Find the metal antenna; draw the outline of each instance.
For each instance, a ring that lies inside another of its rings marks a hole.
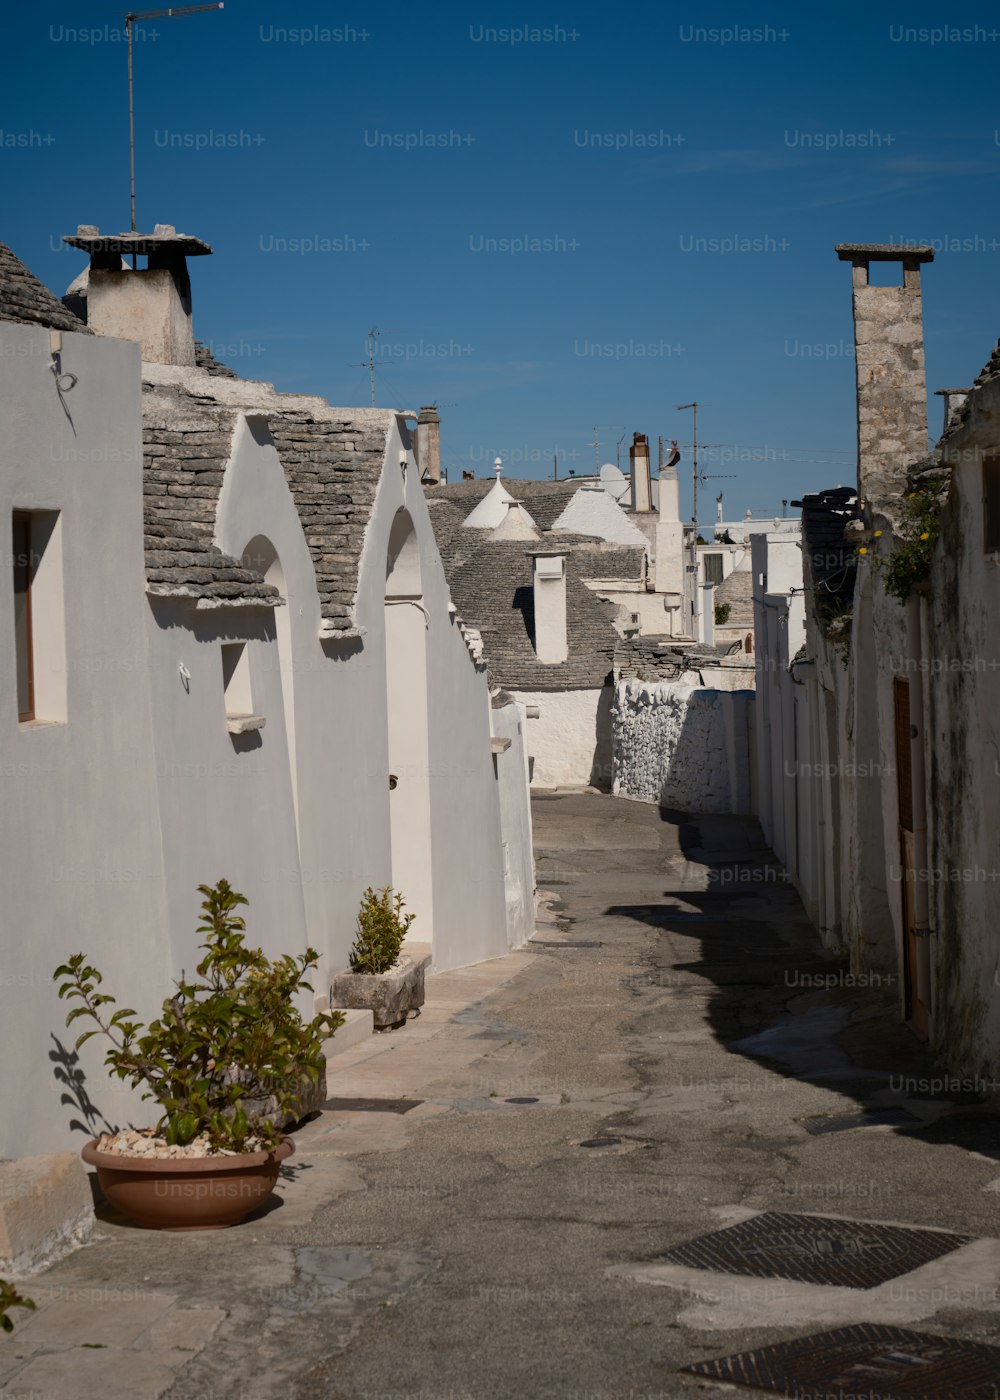
[[[698,536],[697,517],[698,469],[698,446],[697,421],[698,401],[676,406],[678,411],[693,410],[693,507],[691,541],[691,563],[689,567],[692,574],[692,627],[693,633],[697,638],[699,630],[700,612],[697,582],[697,540]]]
[[[371,400],[371,406],[375,408],[375,343],[380,334],[379,328],[371,328],[368,333],[368,360],[360,363],[356,366],[369,369]]]
[[[199,5],[183,8],[168,8],[138,12],[128,12],[125,17],[127,44],[129,111],[130,165],[131,230],[134,234],[137,230],[136,211],[135,151],[133,72],[133,27],[135,23],[155,19],[180,17],[200,12],[224,9],[224,0],[217,0],[217,3]]]

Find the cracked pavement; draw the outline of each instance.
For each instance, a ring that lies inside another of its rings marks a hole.
[[[820,945],[753,820],[719,817],[669,819],[655,808],[591,793],[538,794],[533,803],[539,889],[548,892],[534,944],[492,964],[429,977],[425,1013],[402,1029],[348,1050],[330,1064],[330,1106],[302,1128],[275,1207],[232,1231],[179,1235],[138,1231],[107,1215],[89,1245],[29,1282],[41,1309],[0,1344],[0,1395],[149,1400],[363,1400],[495,1400],[509,1396],[634,1400],[734,1392],[717,1382],[679,1373],[682,1366],[853,1321],[884,1321],[996,1345],[1000,1342],[1000,1245],[996,1242],[1000,1147],[995,1106],[941,1087],[932,1054],[897,1023],[893,989],[854,988]],[[768,1210],[951,1230],[972,1243],[873,1290],[710,1273],[661,1260],[674,1246]]]

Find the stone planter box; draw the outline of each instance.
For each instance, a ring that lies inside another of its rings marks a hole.
[[[395,966],[385,973],[376,974],[344,972],[335,976],[331,989],[331,1005],[335,1007],[370,1009],[374,1016],[374,1026],[376,1030],[392,1029],[404,1025],[409,1011],[423,1005],[425,998],[424,959],[417,960],[404,953],[400,955]]]

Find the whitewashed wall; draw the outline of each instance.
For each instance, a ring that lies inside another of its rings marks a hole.
[[[534,902],[535,876],[532,843],[532,826],[528,784],[528,759],[525,734],[527,724],[522,707],[513,701],[502,705],[494,705],[492,712],[494,734],[497,739],[510,739],[510,747],[496,755],[495,759],[501,816],[501,824],[506,875],[507,940],[509,948],[524,944],[534,931]]]
[[[753,692],[719,692],[677,681],[647,682],[630,679],[616,685],[613,718],[614,750],[614,794],[690,812],[748,813],[751,809],[750,735],[753,713]]]
[[[612,778],[611,753],[611,686],[599,689],[570,691],[512,691],[520,705],[537,708],[539,717],[526,719],[526,734],[532,786],[538,788],[596,786],[609,789]]]
[[[388,746],[390,706],[404,716],[413,710],[412,675],[386,677],[385,590],[390,531],[400,509],[408,510],[419,545],[427,680],[424,779],[429,793],[429,830],[412,831],[414,849],[424,854],[431,915],[426,931],[437,967],[451,967],[504,954],[511,938],[503,850],[506,841],[522,906],[530,879],[530,826],[515,811],[513,766],[505,827],[493,758],[488,684],[449,609],[449,595],[404,424],[395,421],[365,542],[359,577],[359,640],[321,640],[319,606],[311,560],[276,451],[260,417],[266,387],[208,379],[197,371],[145,366],[146,375],[194,387],[246,410],[235,429],[217,516],[216,543],[235,557],[264,536],[279,557],[286,608],[196,610],[185,602],[147,598],[143,551],[140,361],[136,345],[66,333],[62,369],[78,379],[61,404],[51,374],[47,330],[3,324],[0,328],[0,523],[7,532],[13,509],[58,510],[64,620],[58,647],[42,646],[39,660],[64,668],[65,713],[56,724],[18,725],[13,665],[0,666],[0,888],[0,1012],[5,1044],[17,1046],[17,1074],[8,1076],[0,1129],[0,1157],[60,1150],[78,1144],[88,1098],[110,1122],[149,1122],[152,1110],[106,1076],[97,1040],[83,1047],[78,1061],[61,1048],[72,1043],[50,973],[74,951],[85,950],[106,976],[107,989],[148,1020],[197,956],[198,884],[225,877],[249,897],[248,935],[273,955],[314,946],[322,956],[316,991],[346,963],[364,886],[393,883]],[[267,720],[259,733],[236,740],[227,732],[220,646],[238,639],[249,644],[254,710]],[[0,606],[0,656],[13,656],[13,608]]]
[[[66,1004],[58,999],[51,972],[74,952],[87,952],[121,1003],[147,1013],[157,1010],[175,972],[166,935],[165,885],[156,796],[142,533],[142,444],[138,410],[140,361],[137,345],[64,332],[61,370],[78,378],[61,403],[50,367],[49,332],[41,328],[2,323],[0,327],[0,558],[7,563],[0,578],[0,905],[0,1031],[6,1055],[0,1117],[0,1158],[69,1148],[74,1142],[71,1123],[85,1122],[87,1093],[115,1120],[138,1102],[102,1069],[103,1054],[92,1041],[77,1060],[71,1050],[78,1030],[65,1028]],[[20,726],[17,713],[10,558],[13,509],[59,511],[64,625],[45,648],[65,691],[65,710],[59,722]]]

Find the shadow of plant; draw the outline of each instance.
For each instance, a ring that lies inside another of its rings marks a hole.
[[[53,1074],[57,1082],[64,1087],[59,1102],[77,1111],[82,1117],[70,1119],[70,1129],[84,1131],[91,1137],[98,1137],[101,1132],[116,1133],[119,1127],[111,1125],[90,1098],[86,1085],[86,1077],[81,1067],[79,1054],[63,1044],[53,1033],[51,1037],[56,1048],[49,1052],[49,1059],[54,1064]]]

